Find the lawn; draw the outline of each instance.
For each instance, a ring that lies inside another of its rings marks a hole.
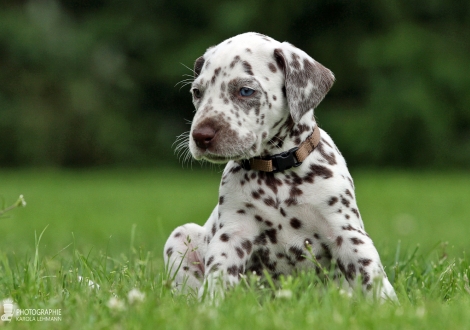
[[[450,328],[461,329],[470,327],[469,257],[464,253],[470,251],[470,173],[401,172],[397,171],[380,172],[362,171],[354,173],[358,203],[367,230],[377,246],[388,274],[397,291],[401,305],[381,304],[366,301],[359,295],[349,298],[341,294],[332,284],[320,285],[314,274],[302,274],[282,280],[279,285],[285,295],[279,295],[279,287],[271,288],[268,283],[251,278],[234,290],[217,307],[207,303],[201,305],[191,296],[173,296],[165,274],[162,258],[163,244],[173,228],[187,222],[203,223],[216,203],[220,170],[162,169],[158,170],[22,171],[0,170],[0,195],[4,200],[4,207],[14,203],[20,194],[24,195],[28,206],[13,210],[0,220],[0,299],[11,298],[20,309],[45,309],[60,310],[60,321],[14,320],[3,325],[20,329],[241,329],[283,329],[313,327],[321,329],[435,329]],[[100,285],[89,287],[88,279]]]

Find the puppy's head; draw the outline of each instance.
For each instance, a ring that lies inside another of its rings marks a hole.
[[[245,33],[224,41],[218,45],[208,49],[205,54],[196,60],[194,67],[194,79],[191,90],[196,111],[191,128],[189,146],[194,159],[203,159],[216,163],[224,163],[230,160],[238,160],[251,158],[260,155],[264,147],[279,130],[280,127],[290,116],[295,124],[309,111],[319,104],[334,82],[334,76],[330,71],[314,60],[304,52],[288,43],[281,43],[261,34],[253,33]]]

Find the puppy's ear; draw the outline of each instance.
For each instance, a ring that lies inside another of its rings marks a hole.
[[[196,79],[199,75],[205,62],[205,60],[202,55],[201,57],[197,58],[194,65],[194,78]]]
[[[308,111],[318,106],[333,84],[335,79],[333,73],[301,50],[288,43],[284,42],[281,48],[274,49],[274,54],[277,64],[284,73],[285,79],[285,92],[290,112],[294,122],[299,122],[303,115]]]

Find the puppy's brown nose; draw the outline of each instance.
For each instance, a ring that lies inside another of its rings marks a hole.
[[[197,128],[192,132],[192,136],[195,142],[198,147],[205,150],[209,148],[210,147],[216,132],[212,127],[208,126],[202,126],[204,127]]]

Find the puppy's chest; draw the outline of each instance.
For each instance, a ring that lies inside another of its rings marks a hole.
[[[240,173],[227,173],[222,180],[220,189],[219,208],[219,221],[223,227],[226,223],[236,227],[248,224],[247,228],[254,228],[253,233],[245,233],[249,236],[265,234],[261,239],[266,238],[271,245],[298,238],[300,244],[317,229],[315,216],[311,211],[311,202],[315,188],[314,183],[304,179],[294,172],[276,174],[251,171],[240,171]]]
[[[243,171],[235,167],[228,169],[223,176],[219,192],[219,216],[215,228],[225,231],[236,232],[243,242],[249,241],[248,245],[252,248],[252,254],[246,265],[246,271],[260,272],[266,268],[273,276],[290,273],[293,268],[309,268],[314,266],[306,257],[312,253],[317,258],[327,260],[321,232],[321,222],[315,211],[315,190],[319,186],[298,171],[288,171],[278,174],[267,174],[263,172]]]

